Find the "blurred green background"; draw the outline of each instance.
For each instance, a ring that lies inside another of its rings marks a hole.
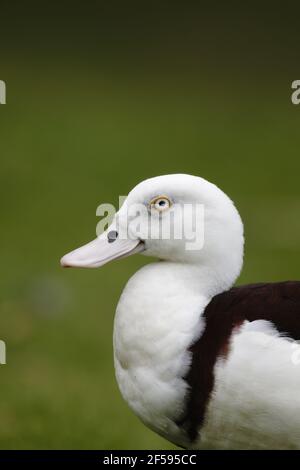
[[[97,220],[96,207],[103,202],[117,203],[119,195],[124,195],[137,183],[147,177],[168,173],[182,172],[200,175],[219,185],[236,203],[245,223],[246,245],[245,265],[239,283],[300,278],[300,188],[299,184],[300,108],[291,104],[291,82],[299,77],[299,28],[294,6],[266,8],[252,4],[251,10],[244,5],[203,6],[193,2],[109,3],[97,2],[42,5],[35,3],[12,6],[6,1],[1,3],[0,60],[0,78],[7,83],[7,105],[0,105],[1,211],[1,259],[0,338],[7,344],[7,364],[0,367],[0,448],[17,449],[117,449],[169,449],[173,446],[145,428],[122,400],[114,377],[112,347],[113,313],[125,282],[147,260],[139,256],[116,262],[97,270],[61,270],[59,260],[62,255],[94,237]]]

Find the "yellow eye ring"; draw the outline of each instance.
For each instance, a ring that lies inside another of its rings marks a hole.
[[[159,212],[162,212],[168,210],[171,206],[172,205],[171,201],[167,196],[163,195],[162,196],[158,196],[152,199],[149,204],[150,210],[155,210]]]

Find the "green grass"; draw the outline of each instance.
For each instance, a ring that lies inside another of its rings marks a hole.
[[[245,267],[239,282],[300,278],[299,110],[292,106],[280,87],[267,93],[267,84],[246,94],[233,83],[204,82],[200,75],[191,80],[186,76],[173,80],[173,76],[116,74],[58,64],[42,68],[37,63],[18,65],[2,64],[8,86],[7,106],[0,106],[1,181],[2,201],[0,241],[1,245],[1,287],[0,338],[7,343],[7,365],[0,367],[0,448],[18,449],[41,448],[93,448],[170,449],[171,445],[144,427],[123,402],[114,377],[112,354],[112,332],[115,307],[126,280],[146,261],[141,257],[129,258],[96,270],[61,270],[58,259],[67,252],[94,237],[97,220],[94,210],[102,202],[117,203],[118,197],[144,178],[165,173],[185,172],[200,175],[216,183],[234,199],[245,221],[246,241]]]

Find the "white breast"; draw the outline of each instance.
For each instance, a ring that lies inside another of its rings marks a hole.
[[[199,293],[199,281],[190,267],[163,262],[146,265],[130,279],[122,294],[117,308],[114,329],[114,352],[116,375],[122,395],[132,409],[146,425],[174,442],[182,444],[183,437],[174,422],[183,410],[187,384],[183,379],[191,360],[188,348],[195,338],[199,337],[202,327],[201,314],[209,300]]]

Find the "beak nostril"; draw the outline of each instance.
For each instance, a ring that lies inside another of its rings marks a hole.
[[[116,231],[110,231],[107,235],[108,243],[112,243],[113,242],[117,239],[118,235],[118,232]]]

